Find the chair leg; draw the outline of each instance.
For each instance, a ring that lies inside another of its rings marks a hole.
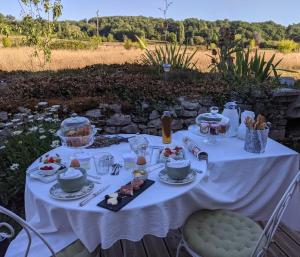
[[[182,239],[181,239],[177,248],[176,257],[179,257],[180,251],[183,246],[184,248],[184,244]]]

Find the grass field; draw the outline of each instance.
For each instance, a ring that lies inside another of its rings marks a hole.
[[[44,67],[41,66],[36,58],[32,58],[33,49],[28,47],[12,48],[6,48],[0,47],[0,70],[7,71],[24,70],[28,71],[51,70],[57,70],[73,68],[82,68],[86,66],[100,63],[103,64],[113,64],[132,63],[138,61],[143,53],[142,49],[133,48],[129,50],[126,50],[121,43],[111,43],[102,45],[96,50],[52,50],[52,59],[51,63]],[[299,74],[289,74],[285,73],[285,75],[290,75],[300,79],[300,52],[295,53],[285,54],[277,52],[277,60],[284,58],[281,64],[281,68],[299,71]],[[206,71],[210,61],[209,57],[206,55],[211,53],[208,51],[200,50],[195,57],[199,70]],[[265,50],[267,58],[270,58],[275,51],[273,50]]]

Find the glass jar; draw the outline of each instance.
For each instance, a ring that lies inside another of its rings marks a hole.
[[[205,137],[205,138],[204,142],[207,143],[212,144],[216,143],[219,138],[225,137],[227,132],[229,128],[229,118],[226,117],[218,113],[219,109],[215,106],[210,108],[210,113],[204,113],[199,115],[196,119],[196,123],[199,127],[199,134]]]

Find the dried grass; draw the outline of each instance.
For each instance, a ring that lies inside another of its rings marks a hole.
[[[110,43],[101,45],[98,49],[94,50],[53,50],[52,55],[52,62],[45,67],[42,67],[37,59],[31,57],[33,49],[28,47],[14,48],[0,48],[0,70],[7,71],[23,70],[30,71],[38,71],[47,69],[50,70],[56,70],[76,68],[81,68],[95,64],[115,64],[132,63],[137,61],[143,53],[141,49],[133,48],[130,50],[126,50],[121,43]],[[277,52],[277,60],[284,58],[281,64],[281,68],[300,71],[300,52],[296,53],[284,54]],[[197,65],[201,71],[207,71],[207,68],[210,63],[210,59],[207,55],[211,53],[208,51],[199,51],[195,57],[198,60]],[[266,57],[270,58],[275,51],[273,50],[266,50]],[[300,73],[298,74],[288,74],[300,78]]]

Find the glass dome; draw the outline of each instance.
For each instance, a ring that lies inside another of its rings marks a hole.
[[[215,142],[217,138],[225,137],[229,127],[229,119],[226,117],[218,113],[219,110],[218,107],[211,107],[210,109],[210,113],[204,113],[197,116],[196,121],[197,126],[198,124],[199,130],[199,134],[206,137],[207,141],[207,143],[213,143]]]
[[[71,117],[66,119],[61,123],[61,127],[57,134],[60,138],[62,142],[62,145],[65,146],[75,148],[82,147],[86,147],[92,144],[94,140],[95,130],[94,126],[92,126],[90,120],[84,117],[78,116],[76,116],[78,115],[73,113]]]

